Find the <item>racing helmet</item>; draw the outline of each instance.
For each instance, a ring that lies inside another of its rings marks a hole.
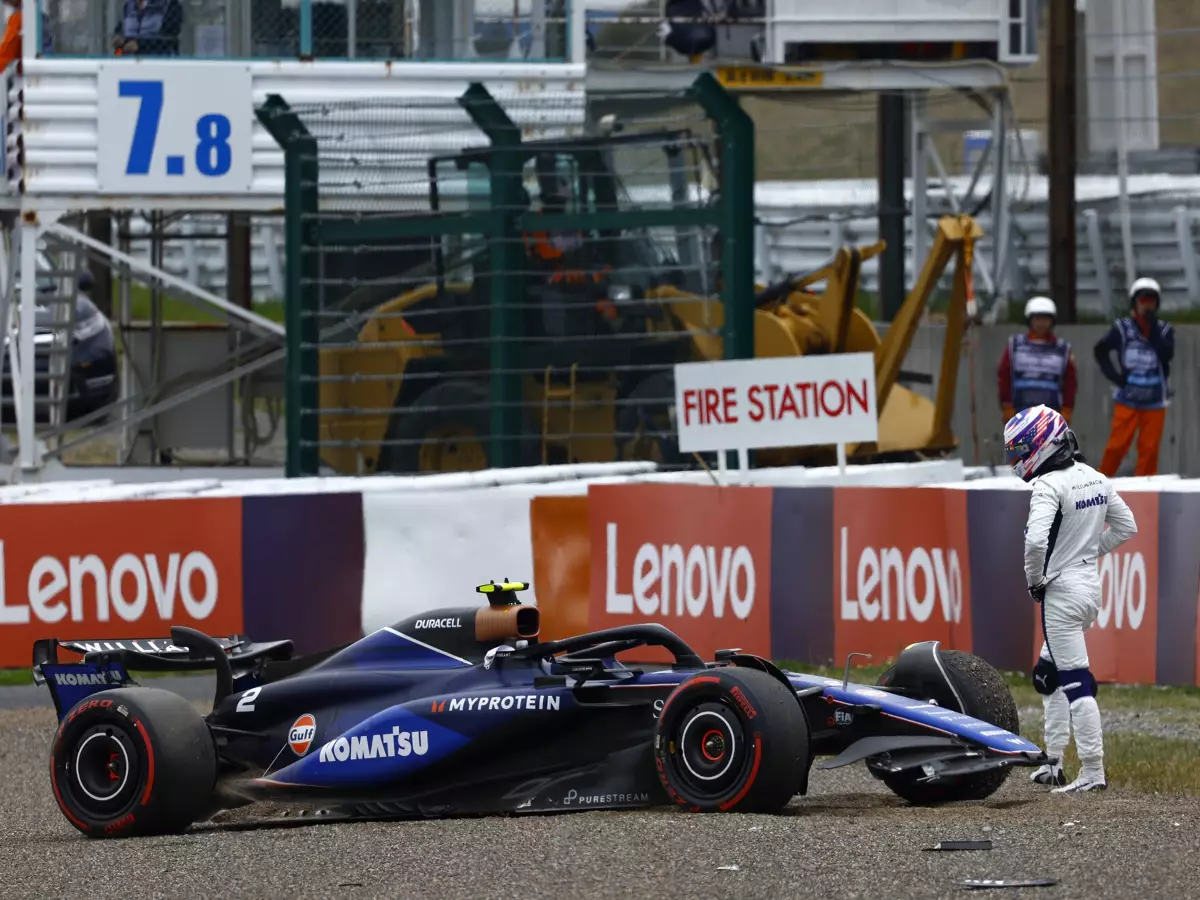
[[[1060,413],[1043,404],[1020,411],[1005,424],[1004,433],[1006,461],[1017,476],[1028,482],[1048,463],[1059,457],[1071,458],[1078,444],[1069,437],[1071,433],[1066,421]]]
[[[1048,315],[1057,322],[1057,310],[1055,302],[1046,296],[1035,296],[1027,301],[1024,310],[1024,315],[1026,322],[1035,315]]]
[[[1161,287],[1155,279],[1147,277],[1142,277],[1133,282],[1129,290],[1129,299],[1130,307],[1133,308],[1141,296],[1152,296],[1157,306],[1161,306]]]

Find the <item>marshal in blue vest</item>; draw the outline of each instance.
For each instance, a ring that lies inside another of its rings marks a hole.
[[[1070,343],[1060,338],[1053,341],[1037,341],[1023,334],[1010,338],[1009,346],[1012,386],[1012,402],[1014,410],[1019,411],[1038,405],[1045,405],[1056,410],[1062,410],[1064,384],[1071,351]]]
[[[1113,330],[1117,339],[1120,370],[1125,377],[1125,386],[1114,389],[1113,399],[1117,402],[1137,409],[1152,409],[1168,407],[1170,400],[1169,366],[1164,363],[1154,346],[1132,318],[1126,317],[1114,323]],[[1173,345],[1170,323],[1156,322],[1152,327],[1156,328],[1166,344]]]

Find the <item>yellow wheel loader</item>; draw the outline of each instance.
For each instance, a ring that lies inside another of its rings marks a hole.
[[[719,266],[697,235],[679,235],[677,254],[650,234],[598,232],[584,236],[526,235],[528,271],[521,273],[524,334],[531,339],[521,346],[524,429],[516,436],[521,464],[633,460],[692,464],[675,446],[673,366],[678,362],[723,359]],[[339,302],[353,333],[320,350],[320,435],[323,462],[340,473],[471,471],[488,467],[490,424],[488,246],[481,236],[434,243],[431,261],[406,277],[419,287],[388,297],[377,287],[356,291]],[[841,249],[823,269],[760,288],[756,296],[755,354],[760,357],[871,351],[875,353],[881,430],[878,444],[847,447],[850,459],[865,461],[950,452],[957,445],[949,426],[966,312],[970,246],[982,233],[970,217],[943,218],[923,271],[884,339],[856,304],[861,263],[883,251],[884,245]],[[679,156],[705,146],[685,131],[526,143],[526,203],[554,213],[624,209],[629,197],[613,168],[614,147],[653,148],[668,155],[668,172],[700,171],[680,163]],[[958,257],[937,404],[899,384],[901,366],[940,274],[954,256]],[[435,213],[451,207],[450,197],[488,197],[487,149],[430,160],[431,204]],[[833,447],[759,451],[759,465],[821,464],[833,458]],[[695,187],[672,180],[675,199],[695,196]],[[819,294],[808,289],[820,281],[827,282]]]

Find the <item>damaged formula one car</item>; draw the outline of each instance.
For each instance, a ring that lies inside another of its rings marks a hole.
[[[433,610],[322,653],[294,659],[291,642],[256,643],[240,636],[217,639],[187,628],[172,628],[169,641],[38,641],[34,649],[35,678],[50,688],[60,722],[51,747],[51,787],[62,814],[82,833],[97,838],[177,833],[223,809],[265,800],[326,808],[333,818],[426,817],[677,805],[692,812],[777,812],[808,788],[810,770],[862,762],[896,794],[918,805],[988,797],[1001,786],[1013,766],[1040,766],[1049,757],[1020,735],[1016,706],[1002,676],[979,658],[929,642],[911,645],[874,686],[780,670],[767,659],[729,649],[707,663],[673,632],[658,624],[629,625],[553,641],[539,641],[539,609],[516,600],[525,583],[482,584],[489,605]],[[215,706],[207,716],[172,691],[133,685],[129,670],[179,671],[216,670]],[[643,671],[615,657],[639,647],[662,647],[674,663]],[[81,662],[59,662],[60,648],[83,655]]]

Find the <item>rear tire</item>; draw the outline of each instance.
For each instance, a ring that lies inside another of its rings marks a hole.
[[[729,665],[699,673],[680,684],[668,697],[655,728],[655,761],[658,776],[670,800],[690,812],[729,812],[774,813],[786,806],[802,787],[809,763],[809,731],[806,717],[793,690],[768,673]]]
[[[181,833],[212,810],[217,767],[215,746],[208,727],[200,713],[179,695],[160,689],[133,687],[98,692],[77,703],[62,720],[51,747],[51,780],[55,800],[66,819],[83,834],[95,838],[130,837]]]
[[[1017,706],[1003,677],[997,670],[981,658],[966,652],[951,650],[938,650],[939,657],[948,676],[952,680],[965,707],[963,713],[1016,734],[1021,733]],[[880,776],[886,785],[897,795],[915,805],[937,805],[952,802],[984,799],[997,791],[1010,775],[1011,768],[1005,767],[935,783],[917,783],[918,773],[911,772]],[[878,684],[890,683],[890,670],[880,677]],[[941,705],[947,705],[945,700],[935,697]]]

